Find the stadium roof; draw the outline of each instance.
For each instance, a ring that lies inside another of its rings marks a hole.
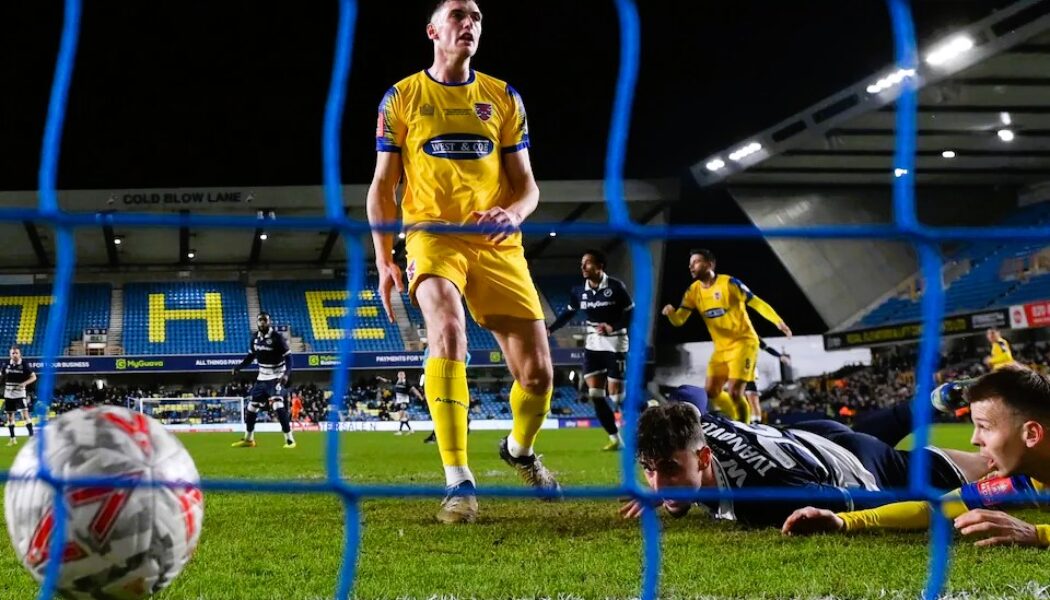
[[[327,230],[301,231],[266,231],[264,220],[256,230],[150,229],[139,228],[87,227],[76,231],[77,265],[83,268],[148,267],[175,268],[196,265],[236,268],[280,268],[301,265],[322,266],[343,263],[344,249],[340,236]],[[91,213],[125,212],[235,214],[317,217],[323,213],[323,192],[320,186],[293,186],[261,187],[242,186],[206,188],[94,190],[70,190],[58,192],[63,210]],[[531,222],[603,222],[607,220],[601,180],[539,181],[542,200]],[[7,272],[37,272],[54,266],[54,235],[43,223],[0,223],[0,237],[4,242],[4,252],[0,253],[0,268]],[[626,180],[625,193],[632,217],[644,223],[658,218],[679,193],[678,179]],[[613,238],[592,239],[565,236],[525,239],[526,254],[530,259],[578,257],[583,250],[594,246],[607,249],[619,243]],[[350,217],[364,220],[367,185],[344,185],[344,204]],[[0,192],[0,206],[34,208],[37,201],[36,191]],[[366,244],[371,265],[371,242]]]
[[[918,184],[1003,184],[1023,186],[1050,180],[1050,0],[1022,0],[986,18],[940,39],[920,44],[920,67],[916,73],[898,72],[893,64],[761,132],[694,164],[690,169],[700,185],[774,185],[795,184],[825,186],[890,183],[894,175],[895,106],[903,79],[914,76],[919,88],[918,129],[916,175]]]

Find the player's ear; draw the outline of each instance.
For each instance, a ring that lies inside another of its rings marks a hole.
[[[438,34],[436,26],[432,23],[427,23],[426,30],[428,39],[433,40],[438,40]]]
[[[706,445],[696,450],[696,453],[698,461],[698,468],[702,471],[707,469],[710,464],[712,455],[710,447]]]
[[[1025,422],[1022,426],[1022,434],[1026,447],[1032,448],[1045,442],[1047,438],[1047,428],[1039,421],[1032,420]]]

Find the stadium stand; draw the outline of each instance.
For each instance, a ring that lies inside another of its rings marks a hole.
[[[467,338],[468,348],[472,350],[481,350],[498,349],[498,344],[492,334],[483,328],[473,319],[468,310],[465,309],[466,313],[467,329]],[[424,319],[422,313],[411,301],[407,293],[402,293],[402,299],[407,312],[409,321],[415,326],[424,326]]]
[[[25,356],[40,356],[43,351],[43,340],[52,300],[50,285],[19,285],[15,286],[0,286],[0,339],[6,344],[15,343],[21,346]],[[72,341],[81,339],[85,328],[104,328],[108,326],[111,286],[107,284],[78,284],[73,287],[64,335],[63,352]]]
[[[961,247],[953,258],[956,263],[968,262],[970,269],[947,287],[945,309],[946,314],[1006,306],[1016,303],[1050,298],[1050,277],[1043,273],[1028,279],[1023,274],[1031,269],[1036,255],[1047,247],[1045,243],[1004,244],[1000,243],[976,243]],[[865,327],[918,320],[921,314],[921,294],[915,294],[914,298],[891,297],[875,307],[859,321],[858,326]],[[1003,226],[1044,225],[1050,221],[1050,203],[1043,203],[1020,209],[1002,221]]]
[[[309,351],[335,352],[344,333],[339,327],[339,319],[345,314],[341,307],[345,299],[344,282],[335,280],[314,280],[310,281],[259,281],[258,286],[261,308],[271,314],[277,324],[290,326],[293,334],[302,337]],[[387,322],[377,290],[378,281],[370,277],[360,295],[352,337],[356,342],[353,350],[369,352],[402,351],[406,349],[398,327]]]
[[[135,355],[161,354],[246,353],[250,334],[245,289],[239,282],[153,282],[148,283],[130,283],[124,286],[124,346],[126,354]]]

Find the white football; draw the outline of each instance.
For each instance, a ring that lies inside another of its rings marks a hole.
[[[71,411],[51,421],[18,454],[10,472],[11,479],[6,486],[4,500],[6,526],[19,559],[37,581],[42,581],[49,558],[50,542],[56,524],[53,517],[53,486],[35,477],[40,473],[37,444],[42,434],[45,438],[46,462],[55,478],[64,480],[92,477],[118,477],[149,481],[174,482],[171,486],[103,487],[68,487],[64,493],[66,512],[65,542],[58,588],[68,598],[133,600],[146,597],[170,584],[187,563],[196,548],[203,519],[203,502],[196,465],[182,444],[157,421],[142,414],[118,407],[104,407]]]

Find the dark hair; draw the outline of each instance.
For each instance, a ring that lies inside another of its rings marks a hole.
[[[644,464],[659,462],[670,459],[675,452],[705,445],[706,443],[701,424],[701,416],[699,410],[691,404],[677,402],[649,408],[641,415],[638,426],[637,445],[637,458]]]
[[[14,344],[10,346],[9,351],[13,350],[17,350],[21,351],[21,347],[19,345],[15,344]]]
[[[257,316],[257,320],[263,317],[265,317],[269,320],[273,320],[271,316],[268,312],[264,311],[260,311]]]
[[[696,249],[692,249],[688,252],[690,256],[695,255],[700,255],[706,260],[710,262],[716,262],[715,256],[713,252],[707,249],[703,248],[698,248]]]
[[[598,263],[601,268],[604,269],[606,264],[606,258],[605,254],[601,251],[596,249],[588,249],[583,252],[584,256],[590,255],[594,260],[594,262]]]
[[[428,22],[433,22],[434,16],[449,2],[454,0],[438,0],[433,6],[433,7],[428,15]],[[474,0],[477,5],[480,0]]]
[[[1017,365],[1009,365],[978,378],[965,392],[967,401],[973,403],[994,399],[998,399],[1005,405],[1023,417],[1037,420],[1050,425],[1050,381],[1042,375],[1030,369]]]

